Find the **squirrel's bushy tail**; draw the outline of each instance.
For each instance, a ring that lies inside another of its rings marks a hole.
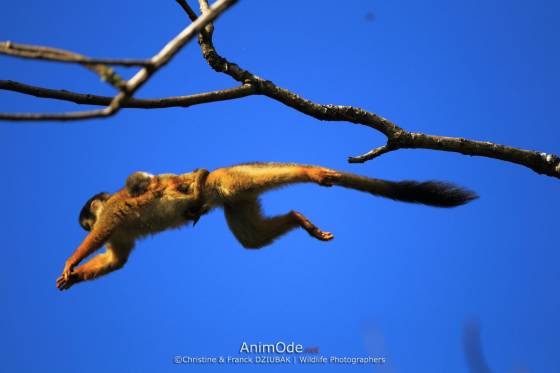
[[[408,180],[396,182],[366,177],[349,173],[341,172],[341,177],[334,183],[340,186],[370,193],[379,196],[410,203],[418,203],[438,207],[453,207],[465,204],[477,198],[478,194],[450,183],[438,181],[429,181],[421,182]]]

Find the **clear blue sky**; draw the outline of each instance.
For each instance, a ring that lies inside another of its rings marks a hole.
[[[383,144],[384,138],[371,130],[352,124],[320,122],[263,97],[250,98],[189,108],[146,111],[129,109],[110,119],[71,123],[0,123],[2,262],[0,277],[0,370],[8,372],[157,372],[286,369],[272,366],[174,366],[173,355],[235,355],[241,343],[291,341],[320,348],[322,355],[387,357],[386,365],[351,367],[352,371],[399,372],[468,372],[461,342],[465,321],[479,320],[484,354],[495,372],[560,372],[557,352],[560,323],[558,221],[560,181],[535,174],[528,169],[493,160],[420,150],[402,150],[363,165],[349,165],[345,158]],[[215,45],[223,55],[256,73],[317,102],[356,105],[390,118],[408,130],[472,138],[558,153],[559,49],[559,3],[551,0],[521,1],[303,1],[241,1],[216,24]],[[196,227],[169,232],[141,241],[124,270],[60,294],[54,284],[67,258],[85,236],[76,219],[83,202],[97,191],[116,191],[133,170],[183,173],[202,166],[209,169],[253,160],[311,163],[388,179],[443,179],[475,189],[482,197],[467,207],[445,210],[397,203],[346,190],[302,185],[267,194],[263,202],[269,215],[297,208],[337,238],[324,244],[297,230],[261,251],[245,251],[228,231],[220,210],[202,219]],[[0,39],[61,47],[94,57],[150,57],[188,23],[175,1],[32,1],[4,3],[0,15]],[[179,95],[235,86],[233,80],[209,70],[193,42],[137,94],[141,97]],[[92,74],[77,67],[0,57],[0,77],[42,86],[105,94],[112,92]],[[76,105],[0,92],[0,111],[60,111],[85,109]],[[340,366],[302,366],[295,369],[338,373]],[[369,11],[375,14],[374,22],[365,20]]]

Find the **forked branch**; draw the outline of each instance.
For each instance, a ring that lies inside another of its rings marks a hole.
[[[147,61],[129,60],[92,59],[74,53],[51,48],[0,43],[0,53],[15,55],[19,57],[54,60],[62,62],[78,63],[90,68],[98,68],[107,65],[142,66],[141,70],[130,80],[117,86],[121,91],[114,97],[99,96],[31,86],[11,81],[0,81],[0,88],[34,96],[74,102],[78,104],[101,105],[108,107],[98,110],[59,114],[0,114],[0,119],[9,120],[71,120],[111,116],[122,108],[145,108],[185,107],[205,103],[239,98],[254,95],[263,95],[280,102],[302,113],[324,121],[344,121],[367,126],[382,133],[387,139],[386,144],[361,155],[348,158],[350,163],[363,163],[387,153],[402,149],[427,149],[459,153],[472,156],[479,156],[496,159],[522,165],[540,174],[560,178],[560,157],[554,154],[516,148],[504,145],[467,139],[432,135],[408,131],[387,119],[363,109],[351,106],[329,105],[315,103],[256,75],[223,57],[217,52],[212,40],[213,28],[212,21],[234,1],[220,0],[209,8],[207,0],[199,0],[199,7],[203,15],[199,16],[184,0],[176,0],[193,22],[170,42],[155,56]],[[170,61],[173,56],[197,33],[203,56],[213,70],[228,75],[241,85],[235,88],[185,96],[149,99],[133,99],[132,94],[160,68]]]
[[[129,80],[119,85],[120,91],[111,101],[108,106],[103,109],[68,113],[58,113],[54,114],[46,113],[18,113],[12,114],[4,113],[0,113],[0,119],[18,121],[41,120],[58,120],[62,121],[86,119],[111,116],[117,113],[125,102],[156,72],[170,61],[173,56],[202,29],[216,18],[224,11],[232,5],[237,0],[219,0],[202,16],[188,26],[163,47],[160,52],[151,58],[148,64],[139,71]],[[81,58],[82,56],[69,52],[46,47],[42,47],[42,52],[42,56],[49,55],[49,59],[53,60],[58,57]],[[4,50],[11,50],[10,43],[4,43]],[[67,60],[63,62],[74,62],[83,64],[85,61],[71,61]],[[30,48],[38,51],[40,47]],[[22,56],[26,53],[20,50]]]

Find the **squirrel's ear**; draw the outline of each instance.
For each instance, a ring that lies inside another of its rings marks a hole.
[[[102,202],[99,200],[94,200],[93,202],[92,200],[90,207],[93,213],[95,211],[101,206]]]

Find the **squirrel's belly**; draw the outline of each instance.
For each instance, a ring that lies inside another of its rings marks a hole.
[[[187,223],[186,212],[187,208],[186,201],[162,199],[144,209],[139,216],[140,224],[152,234],[173,228],[177,228]]]

